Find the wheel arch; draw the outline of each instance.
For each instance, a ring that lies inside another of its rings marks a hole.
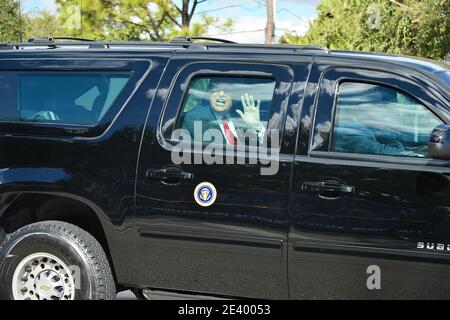
[[[67,193],[59,192],[21,191],[19,192],[10,192],[2,195],[1,197],[4,201],[3,206],[0,210],[0,237],[3,229],[6,234],[11,233],[31,223],[55,220],[72,224],[88,232],[99,242],[106,254],[112,269],[114,278],[117,284],[117,279],[112,256],[105,228],[107,221],[105,212],[91,201],[79,196]]]

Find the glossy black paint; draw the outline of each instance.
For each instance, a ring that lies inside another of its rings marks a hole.
[[[100,220],[106,237],[117,280],[123,286],[148,287],[256,298],[449,298],[450,252],[418,249],[417,242],[450,243],[449,198],[450,165],[447,161],[335,154],[328,152],[336,84],[344,78],[385,84],[400,88],[414,96],[449,124],[450,120],[449,91],[419,63],[395,61],[375,56],[344,53],[319,54],[308,52],[242,48],[230,50],[224,47],[208,50],[167,48],[136,50],[123,48],[113,50],[34,50],[0,52],[0,70],[133,70],[133,78],[104,121],[97,127],[33,124],[0,124],[0,220],[20,196],[25,194],[50,195],[72,199],[88,205]],[[183,91],[192,75],[197,73],[262,75],[277,78],[276,106],[270,124],[281,131],[280,170],[276,176],[260,176],[260,165],[182,165],[181,171],[193,174],[193,179],[176,186],[168,186],[155,179],[148,179],[148,170],[160,170],[170,165],[171,142],[167,138],[182,101]],[[207,209],[198,207],[192,198],[196,184],[203,181],[214,182],[219,192],[217,204]],[[352,191],[331,201],[303,186],[307,182],[318,183],[326,180],[352,187]],[[382,268],[382,291],[369,291],[366,287],[366,267],[374,263]]]
[[[43,70],[58,70],[59,66],[77,70],[121,70],[132,66],[133,74],[141,74],[142,78],[135,81],[129,91],[117,101],[116,112],[109,123],[105,123],[94,129],[82,126],[72,127],[49,127],[45,125],[32,123],[20,125],[25,129],[19,135],[17,131],[19,127],[12,126],[14,131],[9,130],[10,125],[0,128],[0,156],[1,178],[0,193],[17,195],[26,193],[47,194],[70,198],[87,204],[98,216],[104,228],[117,278],[123,283],[136,283],[135,274],[129,270],[135,266],[134,259],[135,234],[133,222],[136,166],[140,142],[147,113],[159,80],[171,52],[158,52],[150,56],[137,52],[110,54],[105,61],[105,53],[83,52],[21,53],[1,54],[1,66],[8,65],[8,70],[38,69]],[[149,77],[144,76],[149,70]]]
[[[2,227],[0,227],[0,243],[2,243],[6,238],[6,233]]]
[[[299,152],[294,161],[292,216],[290,235],[289,272],[292,298],[382,298],[387,299],[410,298],[450,298],[449,264],[450,252],[446,251],[418,249],[418,242],[442,243],[447,244],[450,239],[448,199],[450,194],[450,173],[449,162],[429,159],[404,159],[396,157],[333,153],[329,152],[337,85],[342,81],[358,81],[388,85],[411,94],[447,123],[448,117],[445,101],[432,93],[436,88],[433,83],[425,83],[419,73],[399,68],[389,69],[377,62],[366,63],[340,58],[317,57],[315,67],[320,77],[315,78],[320,89],[314,92],[315,96],[308,112],[304,112],[305,121],[315,114],[308,143],[300,139]],[[373,264],[381,268],[382,290],[368,291],[366,283],[368,277],[367,268]],[[312,183],[322,183],[334,185],[334,189],[322,189],[312,193],[304,188]],[[337,186],[350,192],[336,192]]]
[[[153,134],[143,141],[138,173],[136,218],[138,231],[141,237],[137,249],[151,272],[141,273],[142,283],[158,287],[181,288],[191,291],[226,294],[232,296],[268,298],[288,298],[287,267],[287,249],[289,186],[291,172],[292,156],[281,160],[279,173],[273,176],[260,176],[260,164],[240,164],[210,165],[182,165],[182,170],[193,174],[194,180],[177,186],[163,185],[160,181],[148,180],[144,175],[146,169],[160,169],[171,165],[171,132],[183,99],[183,95],[192,76],[200,74],[262,76],[276,79],[277,85],[269,127],[283,131],[285,117],[294,79],[293,67],[302,71],[295,80],[305,84],[310,57],[301,58],[294,67],[287,66],[278,56],[266,56],[264,61],[252,62],[242,61],[238,57],[225,59],[212,54],[197,56],[180,53],[173,57],[160,85],[158,96],[163,96],[165,101],[153,105],[146,129]],[[194,202],[193,193],[196,185],[207,180],[218,188],[218,200],[212,208],[201,208]]]

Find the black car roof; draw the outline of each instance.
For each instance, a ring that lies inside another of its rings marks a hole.
[[[146,41],[124,42],[99,42],[91,40],[79,38],[61,37],[38,39],[31,39],[26,43],[0,43],[0,50],[11,50],[34,49],[39,48],[46,49],[68,49],[72,48],[97,49],[122,49],[126,50],[132,48],[137,48],[146,50],[167,49],[165,50],[188,49],[205,49],[203,50],[222,49],[231,50],[236,49],[243,50],[247,49],[260,50],[279,50],[283,51],[296,50],[307,50],[328,52],[328,49],[319,46],[309,45],[275,45],[253,44],[241,44],[219,39],[211,38],[212,42],[195,42],[190,38],[183,37],[177,38],[170,42],[150,42]],[[53,39],[63,39],[67,41],[56,41]],[[209,39],[207,38],[199,37],[198,39]],[[73,39],[77,41],[68,40]]]
[[[80,41],[70,41],[56,42],[51,38],[45,38],[38,41],[31,41],[27,43],[8,43],[0,44],[0,52],[23,51],[29,52],[33,50],[63,50],[73,51],[94,49],[114,52],[121,51],[156,51],[163,50],[167,51],[184,50],[217,51],[222,52],[226,51],[248,53],[256,54],[269,52],[274,53],[298,54],[302,53],[309,54],[328,55],[386,61],[415,68],[427,73],[436,75],[443,72],[448,72],[450,65],[444,62],[415,57],[365,52],[333,50],[318,46],[312,45],[275,45],[253,44],[241,44],[229,42],[224,40],[220,43],[214,42],[195,42],[190,38],[178,38],[171,42],[99,42],[83,39],[72,38]],[[219,39],[210,39],[214,41],[222,41]]]
[[[450,64],[447,62],[434,60],[418,57],[405,56],[401,55],[386,54],[366,52],[349,51],[337,50],[332,50],[331,53],[342,56],[351,56],[364,58],[375,59],[401,64],[417,68],[428,73],[436,73],[448,70],[450,69]]]

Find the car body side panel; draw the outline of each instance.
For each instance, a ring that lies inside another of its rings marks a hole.
[[[0,194],[32,192],[67,197],[85,203],[96,212],[103,226],[110,250],[117,278],[120,283],[138,284],[137,276],[139,271],[134,269],[134,226],[133,222],[136,164],[144,123],[160,77],[171,53],[161,53],[150,56],[123,55],[109,58],[114,69],[114,58],[118,61],[148,61],[142,64],[146,69],[142,71],[144,75],[140,81],[134,84],[136,89],[111,124],[99,137],[80,137],[75,131],[69,136],[63,137],[33,134],[30,128],[30,134],[10,134],[4,131],[0,133]],[[76,65],[77,58],[91,62],[90,68],[96,68],[96,61],[102,61],[104,54],[84,53],[65,53],[45,54],[43,59],[70,61]],[[40,61],[37,56],[29,53],[20,55],[16,54],[10,59],[25,61],[30,58],[28,70],[39,69]]]
[[[158,200],[146,198],[154,191],[147,181],[143,181],[143,170],[154,166],[153,151],[162,149],[157,132],[159,117],[170,92],[171,79],[159,86],[174,51],[159,49],[155,51],[134,50],[45,50],[0,52],[0,70],[40,70],[59,70],[58,62],[73,70],[87,69],[83,61],[89,61],[88,69],[121,68],[123,61],[139,61],[144,75],[136,84],[136,89],[115,118],[97,131],[79,127],[54,128],[38,125],[18,125],[12,133],[5,124],[0,124],[0,220],[18,195],[29,193],[64,197],[87,204],[97,215],[105,232],[116,276],[121,286],[155,286],[167,289],[208,291],[212,293],[268,298],[380,298],[413,297],[448,297],[450,253],[437,249],[437,244],[450,244],[449,199],[450,176],[449,165],[398,163],[372,159],[337,158],[327,152],[326,138],[323,149],[311,150],[318,123],[323,122],[322,130],[331,130],[331,110],[336,87],[322,74],[331,68],[365,69],[361,76],[384,72],[392,76],[379,81],[391,82],[406,79],[405,85],[417,98],[430,106],[446,123],[450,123],[448,92],[421,70],[367,56],[330,54],[318,54],[314,65],[310,64],[312,53],[286,52],[228,50],[222,48],[218,50],[180,50],[181,59],[202,62],[207,56],[210,61],[286,65],[293,70],[291,96],[287,107],[282,148],[280,181],[261,179],[249,190],[257,201],[266,202],[265,193],[277,199],[263,204],[266,211],[262,214],[257,205],[249,206],[237,192],[260,171],[253,168],[232,168],[224,174],[217,168],[207,174],[202,168],[196,169],[197,176],[206,179],[224,177],[229,198],[241,200],[240,207],[222,204],[219,214],[211,211],[203,217],[196,208],[193,219],[187,212],[167,204],[165,214],[158,215],[150,204]],[[357,186],[358,196],[326,202],[302,193],[302,183],[332,176]],[[386,291],[368,291],[366,287],[367,267],[372,264],[380,265],[387,276],[382,284]],[[193,268],[191,273],[178,272],[182,263]],[[434,244],[431,249],[417,249],[418,242]],[[208,261],[208,252],[220,258],[220,251],[225,260]],[[175,78],[182,64],[167,72]],[[155,236],[155,230],[164,231],[164,225],[169,225],[169,232]],[[192,193],[182,195],[190,205]],[[167,154],[157,159],[161,164],[168,159]],[[172,267],[172,278],[167,278],[167,267]],[[172,192],[173,203],[182,199]],[[138,169],[138,162],[146,160],[144,167]],[[0,225],[0,242],[5,235]],[[232,271],[223,261],[232,263]],[[148,153],[139,159],[141,150]],[[251,276],[252,267],[258,281]],[[237,182],[236,176],[245,177]]]
[[[335,79],[341,77],[371,83],[375,81],[396,87],[411,94],[441,117],[443,121],[448,123],[448,103],[441,93],[443,89],[415,70],[382,62],[367,64],[363,61],[344,59],[318,58],[314,66],[302,116],[302,128],[299,139],[298,150],[294,165],[289,261],[291,298],[361,299],[434,298],[449,298],[450,252],[445,248],[450,241],[449,233],[450,229],[449,217],[450,171],[448,162],[425,159],[400,159],[392,157],[340,154],[329,152],[329,143],[333,125],[333,106],[337,89]],[[312,193],[306,193],[303,187],[305,183],[332,180],[355,188],[355,194],[328,199]],[[381,290],[369,290],[367,282],[371,265],[381,269]],[[325,75],[332,69],[336,70],[336,77]],[[420,242],[426,243],[424,248],[419,247]]]
[[[177,114],[179,99],[179,86],[186,89],[187,85],[172,85],[185,82],[187,72],[215,73],[219,72],[255,74],[277,74],[281,80],[275,96],[282,97],[280,105],[274,105],[273,120],[283,126],[286,108],[297,107],[287,112],[291,117],[288,142],[292,143],[292,137],[298,117],[293,116],[297,111],[302,99],[311,57],[299,57],[297,63],[285,64],[283,56],[269,55],[257,60],[253,55],[192,54],[184,53],[177,56],[172,60],[159,91],[157,105],[153,106],[148,120],[146,138],[143,143],[138,174],[136,218],[137,226],[141,235],[137,248],[141,263],[149,269],[142,276],[142,284],[159,289],[173,289],[234,296],[266,298],[288,298],[286,242],[288,222],[288,196],[293,154],[282,156],[278,173],[271,176],[262,176],[259,165],[228,165],[182,164],[183,171],[194,173],[194,180],[178,186],[167,186],[158,181],[152,181],[145,178],[145,169],[160,168],[171,163],[169,147],[157,133],[161,111],[168,98],[167,108],[172,108],[169,114]],[[193,196],[195,186],[202,181],[212,182],[219,192],[216,203],[208,208],[200,208],[195,202]],[[288,104],[289,96],[292,91],[295,93]],[[282,147],[287,150],[292,144],[288,144]],[[161,131],[166,128],[163,121]],[[167,117],[173,121],[172,116]]]

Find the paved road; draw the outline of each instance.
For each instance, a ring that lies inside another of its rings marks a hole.
[[[122,292],[117,295],[117,300],[136,300],[136,298],[132,292],[130,291],[125,291],[127,292]]]
[[[200,296],[195,296],[179,294],[160,292],[154,292],[151,296],[152,301],[153,300],[207,300],[218,300],[216,299],[222,300],[222,299],[214,297]],[[137,300],[133,293],[130,291],[125,291],[127,292],[122,292],[117,295],[117,300]]]
[[[152,294],[151,299],[152,297],[152,300],[189,300],[193,299],[192,297],[174,294],[170,294],[170,295],[163,293],[159,293],[161,294]],[[127,292],[122,292],[117,295],[117,300],[137,300],[134,294],[130,291],[125,291]]]

